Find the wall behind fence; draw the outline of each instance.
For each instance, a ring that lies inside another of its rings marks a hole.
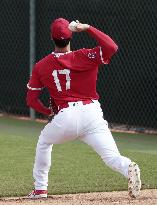
[[[90,24],[109,34],[119,45],[119,51],[113,58],[110,65],[101,67],[98,80],[98,91],[100,95],[100,99],[105,117],[109,122],[122,123],[132,125],[151,127],[157,127],[157,70],[156,66],[157,60],[156,50],[157,42],[157,4],[156,0],[141,0],[123,1],[119,0],[115,1],[103,0],[81,0],[77,1],[67,0],[38,0],[36,3],[36,59],[37,61],[52,51],[54,47],[50,37],[49,28],[52,20],[59,17],[63,17],[72,20],[76,19]],[[28,115],[29,111],[25,104],[26,82],[27,84],[29,73],[29,0],[20,1],[16,0],[2,0],[0,3],[0,21],[1,25],[0,40],[1,49],[0,78],[0,108],[1,112],[14,113],[19,114]],[[85,33],[73,35],[72,46],[73,49],[78,49],[82,47],[93,47],[97,43]]]

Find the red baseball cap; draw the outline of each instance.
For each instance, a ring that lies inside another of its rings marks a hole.
[[[51,31],[51,37],[57,39],[61,40],[64,39],[68,39],[72,37],[72,32],[69,30],[68,25],[69,27],[69,23],[66,19],[60,18],[57,19],[52,22],[50,27]]]

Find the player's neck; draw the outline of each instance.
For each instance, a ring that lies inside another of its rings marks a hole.
[[[60,47],[55,46],[55,48],[54,52],[59,53],[65,53],[70,51],[70,44],[67,45],[67,46],[63,48],[58,48]]]

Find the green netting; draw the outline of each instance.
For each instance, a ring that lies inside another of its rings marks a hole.
[[[112,60],[110,66],[101,66],[98,83],[98,91],[101,97],[101,102],[105,117],[109,122],[148,127],[157,127],[157,67],[156,69],[157,59],[156,51],[157,43],[157,0],[138,0],[126,1],[118,0],[114,1],[104,0],[81,0],[77,1],[69,0],[38,0],[36,3],[36,61],[43,57],[52,51],[54,47],[50,39],[49,27],[52,20],[59,17],[67,18],[69,21],[77,19],[90,24],[98,28],[111,36],[116,41],[119,46],[119,50]],[[29,111],[25,103],[26,86],[29,76],[29,0],[0,0],[0,23],[1,27],[0,38],[0,53],[1,57],[0,70],[0,111],[10,113],[21,115],[28,115]],[[97,43],[85,33],[75,34],[72,41],[72,48],[77,49],[84,47],[93,47]],[[47,94],[42,98],[47,101]]]

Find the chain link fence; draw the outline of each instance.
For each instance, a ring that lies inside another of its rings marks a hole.
[[[17,0],[1,0],[0,3],[0,112],[2,112],[22,115],[23,114],[28,114],[28,108],[26,108],[25,100],[26,90],[26,85],[29,75],[29,2],[24,0],[23,1]]]
[[[111,36],[116,41],[119,46],[119,51],[113,58],[109,66],[101,66],[99,73],[98,84],[97,88],[101,98],[100,99],[105,117],[109,122],[137,126],[157,128],[157,70],[156,66],[157,62],[157,4],[156,0],[139,0],[125,1],[119,0],[115,1],[103,0],[81,0],[77,1],[69,0],[36,0],[36,24],[35,28],[36,34],[35,44],[36,56],[36,62],[51,52],[55,48],[50,38],[50,24],[53,19],[60,17],[67,18],[69,21],[74,20],[85,22],[98,28]],[[29,116],[29,109],[25,104],[26,86],[29,76],[29,16],[29,4],[31,0],[0,0],[0,23],[1,27],[0,38],[0,42],[1,48],[0,53],[1,57],[0,64],[0,112]],[[72,41],[72,50],[84,47],[89,48],[95,46],[96,42],[85,33],[74,34]],[[47,104],[48,96],[47,92],[41,97]]]

